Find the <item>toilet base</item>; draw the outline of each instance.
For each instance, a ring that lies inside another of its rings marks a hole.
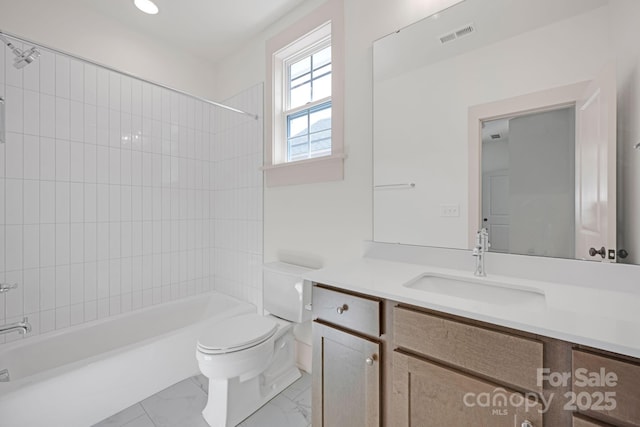
[[[207,405],[202,412],[205,421],[212,427],[232,427],[237,425],[302,376],[295,364],[294,341],[292,333],[287,333],[274,341],[275,349],[272,361],[264,371],[258,375],[244,381],[240,381],[240,377],[235,377],[228,379],[220,379],[210,378],[209,383],[209,392]]]

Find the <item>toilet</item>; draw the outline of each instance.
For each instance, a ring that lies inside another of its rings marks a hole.
[[[265,315],[253,313],[236,316],[206,327],[199,333],[196,355],[200,370],[209,380],[208,402],[202,413],[205,420],[211,427],[224,427],[237,425],[300,377],[301,373],[296,365],[294,326],[311,319],[311,312],[304,307],[311,303],[311,284],[302,279],[302,275],[311,270],[307,268],[280,262],[274,262],[263,265],[263,298]]]

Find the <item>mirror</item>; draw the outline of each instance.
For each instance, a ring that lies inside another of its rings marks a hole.
[[[508,253],[640,264],[640,149],[635,148],[640,138],[640,48],[636,43],[640,38],[640,2],[633,0],[467,0],[374,42],[374,241],[464,249],[472,248],[477,229],[488,228],[493,251]]]

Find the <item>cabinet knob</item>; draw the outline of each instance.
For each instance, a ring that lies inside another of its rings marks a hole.
[[[365,361],[368,366],[372,366],[374,364],[376,357],[377,356],[373,355],[371,356],[366,358]]]
[[[338,314],[343,314],[343,312],[348,310],[348,305],[346,304],[341,305],[343,306],[336,307],[338,308],[336,310]]]
[[[533,424],[528,420],[526,420],[522,422],[521,427],[533,427]]]

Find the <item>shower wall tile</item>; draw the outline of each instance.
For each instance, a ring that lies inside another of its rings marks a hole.
[[[18,289],[0,296],[0,324],[28,316],[34,330],[29,337],[206,292],[214,289],[260,305],[262,297],[261,283],[262,245],[262,120],[242,115],[126,75],[40,48],[42,56],[23,70],[15,70],[6,52],[0,56],[0,92],[7,98],[7,143],[0,148],[0,280],[18,282]],[[253,112],[262,112],[262,85],[257,85],[224,102],[230,106]],[[0,344],[22,338],[18,336],[0,339]]]

